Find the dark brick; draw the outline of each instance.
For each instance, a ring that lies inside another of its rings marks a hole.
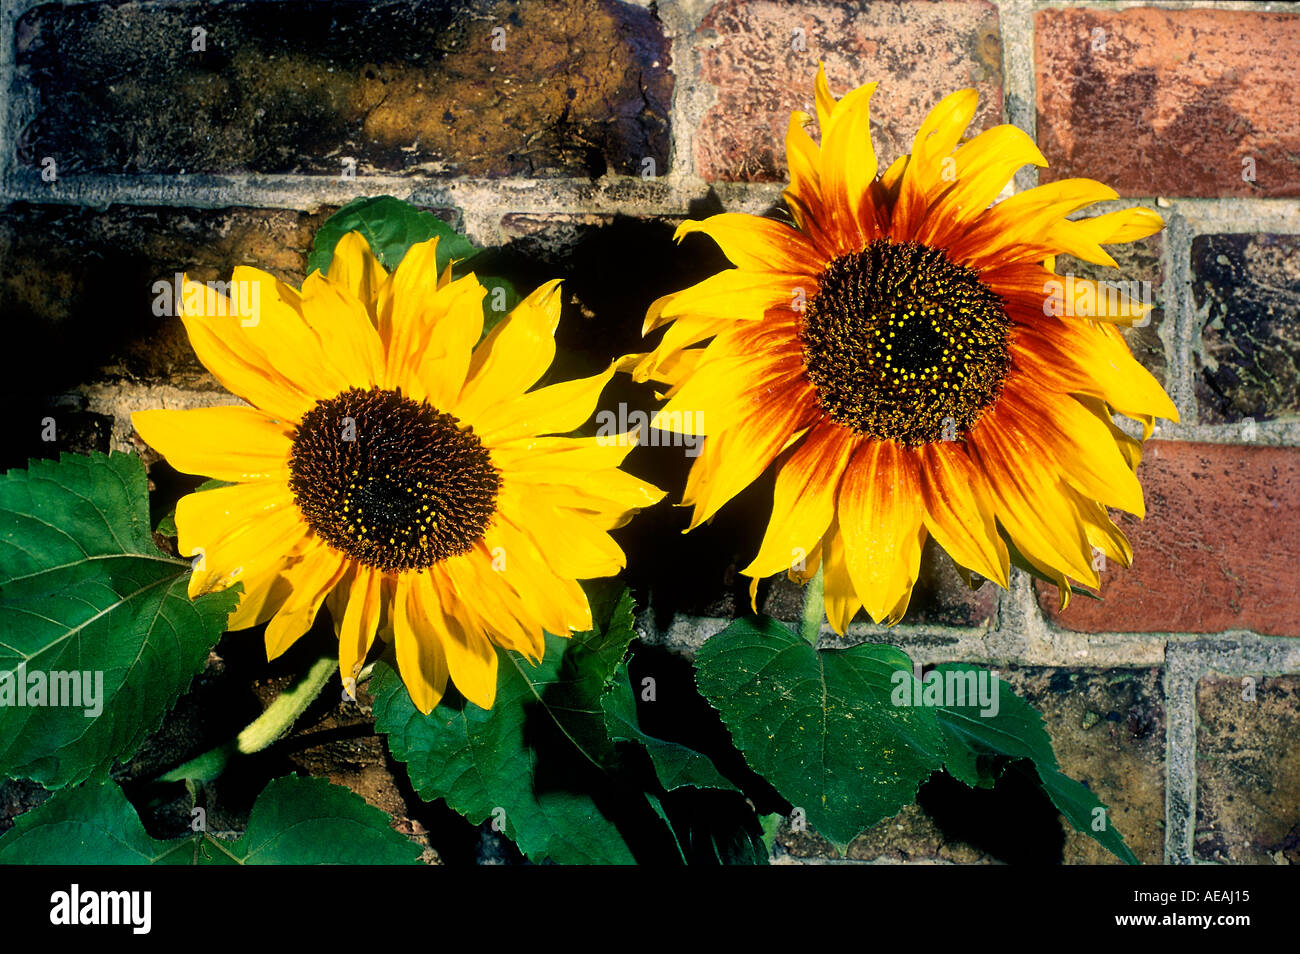
[[[872,102],[872,132],[881,170],[897,155],[910,151],[912,140],[927,111],[948,93],[968,85],[977,88],[982,99],[971,132],[999,123],[1002,116],[1001,42],[996,7],[984,0],[956,0],[941,5],[914,1],[852,5],[822,0],[798,4],[760,0],[723,0],[711,9],[698,29],[703,51],[702,79],[715,88],[715,100],[697,130],[694,147],[696,171],[708,180],[784,181],[786,174],[784,143],[790,112],[798,108],[815,115],[813,81],[819,61],[825,61],[832,92],[839,96],[868,81],[881,82]],[[795,30],[803,30],[806,50],[794,49]]]
[[[61,172],[156,173],[249,171],[341,175],[344,157],[355,159],[357,174],[597,176],[608,171],[640,174],[644,157],[667,168],[672,80],[666,41],[654,12],[612,0],[577,0],[561,5],[531,0],[423,0],[350,4],[288,0],[268,3],[98,3],[38,6],[17,23],[18,78],[31,86],[35,112],[26,117],[19,145],[20,161],[33,167],[51,155]],[[206,29],[205,51],[192,50],[194,28]],[[492,49],[496,29],[504,29],[505,50]]]
[[[1122,328],[1122,332],[1135,358],[1163,384],[1167,381],[1165,346],[1159,335],[1165,315],[1163,291],[1164,272],[1162,254],[1162,236],[1158,234],[1139,241],[1106,248],[1119,265],[1118,270],[1106,266],[1085,262],[1068,255],[1057,256],[1057,274],[1072,274],[1078,277],[1115,282],[1149,282],[1154,306],[1145,325]]]
[[[228,279],[235,265],[257,266],[292,284],[301,284],[312,235],[325,216],[281,210],[231,209],[209,211],[117,206],[101,211],[63,206],[40,206],[17,203],[0,214],[0,318],[11,331],[10,342],[25,359],[10,365],[2,391],[12,394],[56,394],[93,379],[116,378],[197,388],[219,387],[195,359],[179,319],[153,315],[154,283],[184,271],[197,281]]]
[[[1300,413],[1300,235],[1221,234],[1198,236],[1192,242],[1191,265],[1196,308],[1205,317],[1195,346],[1196,390],[1202,423],[1238,422],[1245,418],[1263,420]]]
[[[1090,788],[1107,808],[1107,818],[1119,831],[1142,863],[1161,863],[1164,851],[1165,719],[1161,669],[1092,671],[1068,669],[1028,668],[1002,674],[1010,686],[1042,714],[1062,772]],[[1066,835],[1064,856],[1067,863],[1091,864],[1120,862],[1091,837],[1062,822]]]
[[[1055,587],[1039,585],[1040,605],[1057,624],[1083,632],[1218,632],[1239,627],[1270,635],[1300,635],[1300,558],[1292,542],[1300,531],[1300,448],[1153,441],[1147,444],[1138,475],[1144,485],[1147,513],[1145,521],[1122,514],[1117,521],[1132,543],[1135,564],[1129,569],[1110,564],[1103,574],[1102,602],[1076,596],[1064,613],[1058,612]]]
[[[1298,864],[1300,858],[1300,676],[1254,677],[1254,702],[1242,697],[1248,693],[1241,678],[1216,675],[1204,677],[1197,685],[1197,796],[1194,853],[1199,861],[1233,864]]]
[[[1125,10],[1041,9],[1035,13],[1035,52],[1039,143],[1051,166],[1039,175],[1042,182],[1077,176],[1100,179],[1125,195],[1250,196],[1300,196],[1300,128],[1293,120],[1300,106],[1300,18],[1294,14],[1222,9],[1157,9],[1146,7]],[[1243,181],[1245,159],[1254,160],[1254,181]]]

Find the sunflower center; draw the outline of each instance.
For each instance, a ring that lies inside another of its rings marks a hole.
[[[860,252],[835,259],[821,276],[817,292],[806,304],[800,333],[805,365],[825,413],[838,423],[878,440],[890,439],[912,446],[943,440],[959,440],[996,399],[1009,364],[1008,322],[1003,300],[979,278],[977,271],[951,262],[940,249],[878,238]]]
[[[394,391],[376,388],[352,389],[318,403],[302,417],[290,456],[290,487],[311,530],[330,545],[367,566],[388,571],[419,569],[465,552],[483,535],[495,510],[500,478],[479,438],[452,416]]]

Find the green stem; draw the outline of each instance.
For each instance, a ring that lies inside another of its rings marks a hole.
[[[220,775],[232,758],[261,751],[286,734],[298,718],[320,694],[338,666],[337,657],[325,656],[317,660],[297,682],[278,696],[268,708],[233,740],[200,755],[162,776],[159,781],[168,782],[188,780],[197,781],[208,781]]]
[[[800,628],[800,635],[815,647],[817,643],[825,616],[824,589],[823,569],[820,565],[813,578],[806,586],[804,606]]]

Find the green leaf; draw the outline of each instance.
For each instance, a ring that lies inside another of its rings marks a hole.
[[[170,840],[155,839],[146,832],[136,812],[116,783],[94,782],[65,790],[17,819],[12,830],[0,838],[0,864],[115,865],[211,865],[416,864],[422,849],[390,827],[390,817],[349,790],[322,779],[291,776],[271,782],[253,803],[246,832],[237,840],[220,839],[206,832]]]
[[[12,470],[0,478],[0,716],[0,774],[32,778],[48,788],[59,788],[107,771],[114,761],[132,755],[202,668],[239,599],[237,588],[191,600],[186,595],[191,563],[164,554],[154,546],[150,530],[145,470],[137,456],[64,455],[57,461],[32,461],[28,470]]]
[[[774,620],[763,618],[737,621],[707,641],[697,656],[697,683],[703,695],[717,709],[750,766],[772,784],[824,836],[841,848],[863,829],[893,815],[913,801],[920,783],[942,764],[945,745],[932,709],[893,706],[890,699],[896,671],[903,670],[911,680],[912,660],[895,647],[866,644],[851,649],[819,651]]]
[[[376,730],[387,735],[391,754],[406,764],[413,787],[428,802],[440,798],[476,826],[490,817],[504,823],[505,831],[534,862],[548,858],[558,863],[634,863],[633,853],[607,811],[617,798],[600,763],[613,749],[605,731],[599,699],[633,637],[631,596],[626,592],[597,591],[591,599],[595,629],[566,639],[547,634],[545,656],[536,668],[516,652],[501,651],[496,701],[491,710],[484,710],[451,693],[426,717],[415,708],[397,672],[378,663],[371,684]],[[637,794],[642,810],[651,813],[643,794]]]
[[[771,852],[764,839],[764,830],[752,807],[741,793],[712,790],[686,789],[669,796],[669,813],[676,819],[688,864],[737,865],[769,865]]]
[[[1111,824],[1107,810],[1094,793],[1079,782],[1069,778],[1058,770],[1036,765],[1039,777],[1047,793],[1056,807],[1075,829],[1088,835],[1127,864],[1138,865],[1140,861],[1125,842],[1121,833]]]
[[[342,207],[327,220],[316,233],[307,265],[308,272],[318,270],[327,274],[336,244],[350,231],[359,231],[367,241],[378,260],[390,272],[395,269],[411,246],[438,236],[437,266],[439,274],[452,259],[468,259],[480,250],[438,217],[392,196],[360,197]]]
[[[1024,758],[1055,768],[1056,762],[1050,738],[1037,711],[999,679],[995,684],[998,694],[996,706],[981,706],[977,697],[969,691],[970,682],[962,689],[969,704],[963,706],[947,705],[936,707],[937,716],[944,735],[947,749],[946,768],[950,774],[971,787],[991,788],[1001,770],[994,757]],[[974,674],[979,678],[980,668],[963,664],[941,664],[930,671],[945,679],[947,673]],[[956,696],[945,692],[944,699],[952,699]]]
[[[991,787],[1006,759],[1030,759],[1048,796],[1075,829],[1089,835],[1125,862],[1135,865],[1139,861],[1104,814],[1106,808],[1088,788],[1062,774],[1040,713],[997,678],[991,683],[997,690],[996,706],[989,697],[985,706],[971,693],[972,683],[967,678],[961,693],[969,703],[965,705],[944,705],[935,709],[947,743],[947,772],[971,787]],[[980,674],[981,667],[951,663],[937,666],[931,671],[948,680],[947,674]],[[945,692],[945,700],[956,699],[956,693]]]
[[[648,752],[656,775],[665,791],[672,791],[685,786],[740,791],[719,772],[707,756],[679,743],[663,740],[645,733],[639,725],[633,689],[631,685],[627,665],[625,661],[617,670],[612,687],[601,699],[601,706],[604,712],[606,728],[611,741],[640,742]]]
[[[179,534],[175,524],[175,507],[173,506],[169,511],[159,522],[155,532],[165,536],[175,537]],[[201,484],[192,492],[197,493],[234,485],[235,483],[213,479],[208,479]]]

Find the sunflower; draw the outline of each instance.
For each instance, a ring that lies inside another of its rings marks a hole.
[[[399,672],[416,706],[427,714],[439,703],[449,679],[467,700],[488,709],[495,699],[499,646],[540,660],[546,632],[565,635],[592,627],[590,605],[578,580],[616,575],[626,558],[608,533],[663,493],[618,469],[636,437],[560,437],[585,423],[613,372],[531,390],[552,363],[561,302],[556,280],[537,288],[482,340],[484,288],[473,274],[452,280],[450,267],[436,271],[436,239],[412,247],[391,275],[382,267],[359,232],[339,241],[327,276],[313,271],[298,291],[258,269],[235,268],[230,295],[186,280],[180,313],[197,356],[225,387],[253,405],[137,412],[132,421],[143,439],[181,471],[235,484],[187,495],[176,508],[179,552],[199,555],[188,588],[191,596],[243,583],[242,597],[227,626],[235,631],[264,623],[268,658],[277,657],[309,629],[324,602],[339,638],[339,669],[350,692],[377,633],[394,644]]]
[[[1115,423],[1116,413],[1139,420],[1149,438],[1156,416],[1177,420],[1176,409],[1157,381],[1132,356],[1119,330],[1150,310],[1102,284],[1055,275],[1058,253],[1115,266],[1103,245],[1133,241],[1161,230],[1161,217],[1141,207],[1071,221],[1067,215],[1118,193],[1091,179],[1065,179],[995,201],[1018,167],[1048,164],[1030,138],[1015,126],[1000,125],[962,142],[978,101],[973,89],[949,94],[927,115],[907,154],[879,174],[870,138],[868,105],[874,82],[834,99],[822,67],[814,81],[819,145],[805,132],[811,116],[794,112],[786,134],[790,183],[784,194],[791,221],[728,212],[681,225],[676,238],[700,231],[713,239],[735,267],[651,304],[644,333],[671,323],[656,349],[624,360],[636,378],[671,384],[653,427],[705,437],[688,479],[683,503],[693,506],[692,530],[775,463],[774,509],[758,552],[743,572],[757,580],[783,570],[801,582],[822,571],[828,620],[841,635],[860,607],[878,622],[898,622],[907,608],[926,538],[933,536],[974,586],[974,573],[1006,587],[1012,556],[1058,584],[1063,609],[1073,580],[1097,588],[1102,555],[1127,567],[1133,552],[1106,508],[1144,515],[1143,492],[1135,474],[1142,446]]]

